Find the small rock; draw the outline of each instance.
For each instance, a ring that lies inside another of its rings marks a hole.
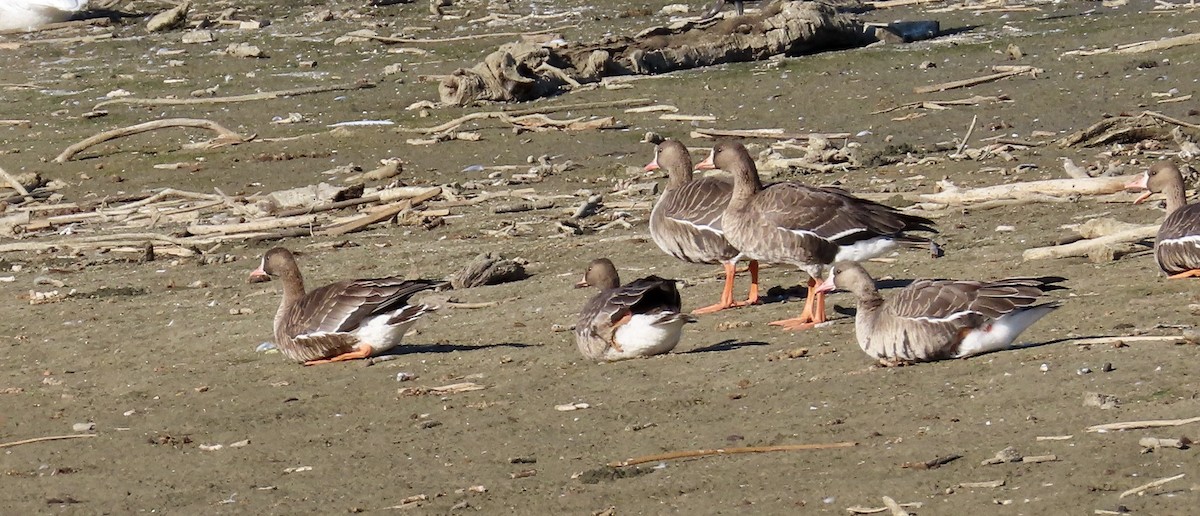
[[[76,432],[91,432],[95,430],[96,426],[95,422],[86,422],[84,423],[76,423],[72,425],[72,430]]]
[[[418,377],[414,374],[406,372],[398,372],[396,375],[396,381],[400,382],[404,382],[413,380]]]
[[[193,44],[213,42],[216,41],[216,36],[212,31],[206,30],[197,30],[193,31],[189,31],[184,33],[181,39],[182,43],[187,44]]]
[[[383,76],[388,76],[398,74],[404,72],[403,64],[396,63],[385,66],[382,72]]]
[[[670,4],[663,7],[660,11],[661,14],[666,15],[685,14],[690,11],[690,7],[685,4]]]
[[[1022,455],[1010,446],[996,453],[994,457],[981,462],[982,465],[990,465],[1021,461]]]
[[[258,30],[271,25],[270,20],[251,20],[249,21],[241,21],[238,28],[241,30]]]
[[[224,448],[224,445],[219,444],[205,445],[207,444],[202,444],[197,447],[202,451],[218,451]]]
[[[230,444],[229,447],[234,448],[239,448],[247,446],[251,443],[249,439],[245,439]]]
[[[226,54],[234,57],[253,58],[261,58],[266,57],[264,53],[259,47],[245,43],[236,43],[228,46],[225,51]]]
[[[190,8],[190,2],[186,1],[171,9],[157,14],[150,19],[147,24],[147,30],[150,32],[157,32],[170,30],[182,24],[186,19],[187,12]]]
[[[1114,366],[1110,363],[1105,362],[1101,367],[1100,370],[1102,372],[1110,372],[1114,370]]]
[[[590,404],[581,402],[575,402],[577,403],[572,403],[556,405],[554,408],[557,411],[570,411],[586,409],[590,408]]]
[[[431,429],[442,425],[442,423],[438,421],[432,420],[426,420],[420,422],[415,425],[416,428],[421,429]]]
[[[715,328],[716,331],[728,331],[734,329],[750,327],[752,326],[751,321],[724,321],[716,325]]]
[[[230,315],[252,315],[254,312],[254,310],[249,308],[232,308],[228,310]]]
[[[1110,395],[1094,392],[1085,392],[1083,395],[1083,406],[1088,407],[1097,407],[1103,410],[1117,408],[1119,401],[1117,397]]]
[[[1039,370],[1043,372],[1049,372],[1049,365],[1044,363],[1039,366]]]
[[[918,68],[923,70],[928,69],[937,68],[937,64],[934,62],[929,60],[921,62],[918,66]]]

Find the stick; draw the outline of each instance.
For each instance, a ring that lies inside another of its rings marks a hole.
[[[30,195],[29,193],[19,181],[17,180],[1,167],[0,168],[0,178],[9,183],[13,189],[17,191],[22,197]]]
[[[837,442],[824,444],[806,444],[744,447],[679,451],[642,456],[608,463],[609,467],[617,468],[650,462],[719,455],[788,451],[819,450],[852,447],[857,445],[857,442]]]
[[[1125,491],[1120,494],[1118,498],[1120,499],[1133,494],[1139,494],[1149,489],[1163,485],[1178,479],[1182,478],[1186,475],[1182,473],[1171,477],[1159,479],[1131,489]]]
[[[463,309],[474,309],[489,308],[520,299],[520,297],[511,297],[503,300],[483,302],[466,303],[462,302],[446,301],[443,305],[450,308]]]
[[[914,93],[929,93],[972,86],[1013,76],[1029,73],[1036,74],[1045,72],[1044,70],[1029,66],[1024,66],[1009,70],[979,77],[914,88]]]
[[[961,155],[967,144],[971,135],[972,134],[977,122],[977,115],[973,115],[972,120],[964,137],[960,143],[956,151],[955,155]]]
[[[1200,417],[1192,417],[1194,418],[1170,420],[1152,420],[1112,423],[1091,426],[1086,428],[1086,432],[1101,432],[1149,428],[1167,427],[1180,426],[1196,422],[1200,422]]]
[[[406,200],[382,207],[375,213],[366,215],[357,219],[338,226],[324,229],[319,233],[325,236],[338,236],[359,230],[377,222],[391,218],[441,194],[441,187],[432,187],[425,193]]]
[[[1200,32],[1191,34],[1152,41],[1146,41],[1119,46],[1117,49],[1111,53],[1125,55],[1154,51],[1185,45],[1200,44]]]
[[[1079,241],[1061,245],[1028,249],[1021,255],[1024,261],[1043,259],[1052,259],[1083,256],[1089,256],[1096,251],[1112,245],[1139,241],[1153,237],[1158,233],[1159,225],[1148,225],[1126,230],[1097,238]]]
[[[157,98],[153,99],[127,98],[121,98],[104,101],[96,105],[93,109],[98,109],[103,106],[117,104],[146,105],[198,105],[232,103],[272,99],[335,91],[349,91],[374,88],[376,84],[367,82],[357,82],[332,85],[280,90],[233,96],[221,97],[209,97],[178,99]]]
[[[215,132],[218,136],[213,140],[230,143],[249,141],[249,139],[213,121],[204,119],[174,118],[176,119],[163,119],[102,132],[70,146],[52,160],[57,163],[64,163],[80,152],[89,147],[114,139],[159,129],[174,127],[188,127],[205,129]]]
[[[545,34],[560,31],[566,29],[577,27],[579,25],[571,25],[530,32],[513,32],[491,33],[431,39],[425,38],[399,38],[370,35],[354,35],[351,37],[360,37],[366,39],[373,40],[385,43],[438,43],[464,41],[473,40],[481,38],[504,37]]]
[[[786,132],[782,129],[757,129],[735,130],[709,129],[694,129],[689,135],[694,138],[711,138],[730,137],[753,138],[761,138],[785,140],[790,139],[807,140],[811,138],[838,139],[845,139],[851,137],[851,133],[796,133]]]
[[[6,448],[26,444],[48,441],[96,437],[98,434],[72,434],[70,435],[64,435],[40,437],[4,443],[0,443],[0,448]]]
[[[458,127],[469,121],[492,118],[499,119],[509,122],[514,117],[518,117],[539,114],[546,114],[569,110],[580,110],[610,107],[620,107],[644,105],[651,103],[651,99],[629,99],[617,101],[585,103],[507,111],[495,111],[471,113],[436,126],[425,128],[412,128],[398,127],[394,131],[424,134],[433,134],[445,132]]]
[[[310,226],[317,223],[317,217],[313,215],[298,216],[282,218],[271,218],[240,223],[204,225],[199,224],[189,225],[186,229],[190,235],[209,235],[218,234],[225,235],[242,233],[259,232],[267,230],[290,228],[301,226]]]

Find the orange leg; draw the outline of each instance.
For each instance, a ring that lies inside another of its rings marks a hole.
[[[737,302],[733,301],[733,291],[736,274],[736,263],[727,263],[723,265],[725,273],[725,282],[720,301],[715,304],[693,310],[692,314],[698,315],[712,313],[730,308],[738,308],[749,305],[758,304],[759,300],[758,287],[758,261],[751,261],[749,267],[752,279],[749,295],[747,301]]]
[[[624,316],[613,324],[612,337],[610,341],[612,348],[618,352],[624,353],[624,351],[615,338],[616,331],[620,326],[629,322],[632,318],[632,313],[626,313]]]
[[[715,304],[693,310],[692,314],[704,314],[711,313],[730,308],[734,306],[732,290],[733,290],[736,272],[736,267],[734,263],[727,263],[723,264],[725,273],[725,282],[721,296],[720,301]]]
[[[1192,277],[1200,277],[1200,269],[1191,269],[1193,270],[1186,271],[1173,275],[1168,276],[1168,279],[1180,279]]]
[[[787,330],[796,331],[808,329],[826,321],[825,314],[825,297],[824,293],[816,293],[816,287],[818,283],[815,279],[810,277],[808,284],[808,293],[802,313],[798,317],[794,318],[771,322],[770,325],[775,326],[779,326]]]
[[[304,366],[309,366],[350,360],[368,358],[373,352],[373,348],[369,345],[365,344],[361,344],[353,351],[335,356],[328,359],[316,360],[305,362]]]
[[[759,263],[755,260],[751,260],[748,267],[751,277],[751,284],[747,300],[740,304],[739,306],[754,305],[759,303]]]

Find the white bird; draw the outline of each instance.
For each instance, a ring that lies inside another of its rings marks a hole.
[[[0,0],[0,30],[30,30],[49,23],[66,21],[73,13],[87,9],[88,0]]]

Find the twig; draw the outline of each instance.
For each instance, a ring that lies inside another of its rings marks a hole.
[[[1148,428],[1168,427],[1185,425],[1191,423],[1200,422],[1200,417],[1192,417],[1194,418],[1170,420],[1152,420],[1124,422],[1096,425],[1086,428],[1086,432],[1102,432],[1124,430]]]
[[[57,163],[64,163],[80,152],[89,147],[114,139],[159,129],[174,127],[188,127],[206,129],[214,132],[218,135],[212,142],[228,143],[230,144],[248,141],[248,139],[231,130],[211,120],[199,119],[177,118],[173,119],[163,119],[102,132],[70,146],[52,160]]]
[[[902,463],[901,468],[928,470],[926,469],[935,469],[941,466],[963,457],[961,455],[955,454],[938,457],[927,461],[914,463],[910,462]]]
[[[810,450],[819,450],[851,447],[856,446],[858,442],[838,442],[836,443],[783,445],[694,450],[680,451],[649,455],[632,458],[622,461],[609,462],[608,466],[616,468],[651,462],[718,455]]]
[[[108,100],[98,104],[92,109],[98,109],[104,106],[116,104],[145,105],[196,105],[232,103],[272,99],[335,91],[349,91],[376,87],[375,83],[365,82],[357,82],[332,85],[280,90],[233,96],[221,97],[207,97],[180,99],[157,98],[153,99],[127,98],[120,98]]]
[[[984,76],[932,85],[913,88],[915,93],[929,93],[972,86],[1005,78],[1018,75],[1029,73],[1036,75],[1044,72],[1044,70],[1029,66],[1023,66]]]
[[[874,507],[852,506],[845,509],[852,514],[872,514],[886,512],[890,509],[887,507]],[[920,502],[912,502],[910,503],[899,503],[898,505],[903,508],[920,508],[924,505]]]
[[[187,226],[187,232],[192,235],[207,235],[220,234],[224,235],[257,232],[303,226],[311,226],[317,223],[317,217],[313,215],[303,215],[294,217],[278,218],[269,218],[247,222],[239,223],[202,225],[202,224],[191,225]]]
[[[70,435],[64,435],[40,437],[4,443],[0,443],[0,448],[4,448],[33,443],[48,441],[96,437],[98,434],[72,434]]]
[[[851,137],[850,133],[843,132],[839,133],[797,133],[787,132],[782,129],[757,129],[735,130],[709,129],[696,129],[691,131],[690,136],[694,138],[719,138],[726,137],[759,138],[786,140],[790,139],[805,140],[812,138],[837,139],[845,139]]]
[[[963,189],[945,181],[940,181],[938,185],[944,188],[942,192],[931,194],[922,194],[918,197],[920,201],[958,205],[997,199],[1018,199],[1031,196],[1062,195],[1100,195],[1124,191],[1126,183],[1134,179],[1133,175],[1119,177],[1101,177],[1086,179],[1056,179],[1015,183],[968,189]]]
[[[443,305],[450,308],[461,309],[474,309],[489,308],[520,299],[519,297],[511,297],[506,299],[497,301],[480,302],[468,303],[449,301],[444,302]]]
[[[1160,342],[1171,343],[1182,342],[1186,340],[1184,336],[1123,336],[1068,339],[1064,342],[1071,342],[1077,345],[1094,345],[1117,344],[1136,342]]]
[[[1159,479],[1122,492],[1117,499],[1120,499],[1133,494],[1139,494],[1149,489],[1157,487],[1178,479],[1182,478],[1186,475],[1183,473],[1170,477]]]
[[[613,107],[623,107],[645,105],[651,103],[651,99],[628,99],[616,101],[584,103],[506,111],[492,111],[471,113],[436,126],[425,128],[411,128],[399,127],[394,130],[398,132],[404,132],[424,134],[434,134],[446,132],[458,127],[470,121],[484,119],[500,119],[507,122],[517,117],[539,114],[547,114],[570,110],[582,110]]]
[[[20,182],[1,167],[0,168],[0,178],[8,182],[13,189],[23,196],[28,196],[29,193]]]
[[[370,35],[356,35],[352,36],[386,43],[436,43],[453,42],[473,40],[482,38],[505,37],[545,34],[560,31],[566,29],[577,27],[577,25],[564,26],[536,31],[491,33],[459,36],[443,38],[399,38]]]
[[[106,17],[86,19],[52,23],[45,24],[30,28],[23,28],[0,31],[0,35],[29,34],[63,28],[70,28],[84,26],[107,26],[111,24],[111,20]]]
[[[972,134],[977,122],[977,115],[973,115],[972,120],[964,137],[960,143],[956,151],[955,155],[961,155],[967,144],[969,139]]]

